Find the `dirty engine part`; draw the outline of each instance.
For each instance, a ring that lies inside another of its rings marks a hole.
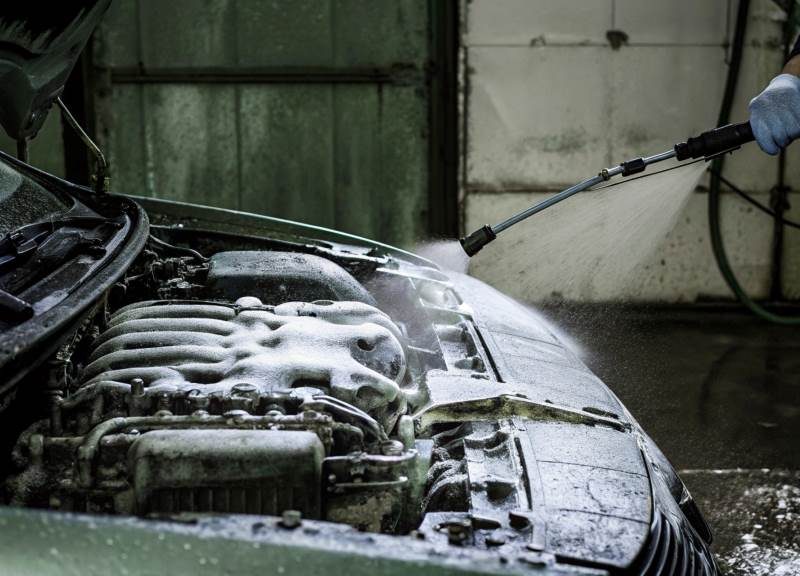
[[[362,302],[291,302],[268,307],[255,297],[243,297],[230,304],[192,301],[144,301],[122,308],[109,318],[106,330],[95,339],[78,384],[53,394],[50,421],[38,423],[21,437],[13,455],[23,472],[11,480],[12,503],[74,510],[145,514],[202,511],[276,514],[295,509],[308,518],[344,519],[372,530],[396,529],[411,493],[409,483],[416,460],[415,450],[388,436],[407,407],[403,390],[407,366],[400,331],[384,313]]]

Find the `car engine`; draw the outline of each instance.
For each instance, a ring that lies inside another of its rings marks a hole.
[[[11,504],[76,511],[142,515],[187,512],[245,513],[279,515],[289,510],[304,517],[347,523],[364,530],[388,532],[407,531],[419,523],[432,443],[417,442],[410,411],[425,399],[420,385],[420,368],[432,362],[444,368],[442,352],[421,348],[412,333],[419,316],[398,323],[379,308],[374,296],[341,265],[312,254],[271,251],[221,251],[208,260],[191,256],[169,257],[149,249],[95,316],[90,317],[50,363],[49,418],[35,423],[22,433],[12,453],[16,473],[6,482]],[[457,326],[448,326],[462,344],[467,341]],[[414,281],[402,279],[409,290]]]

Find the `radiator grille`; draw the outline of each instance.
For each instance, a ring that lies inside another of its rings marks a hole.
[[[706,545],[690,528],[678,525],[660,512],[656,511],[651,529],[650,537],[645,551],[640,559],[639,568],[636,573],[645,576],[713,576],[718,574],[716,565]]]

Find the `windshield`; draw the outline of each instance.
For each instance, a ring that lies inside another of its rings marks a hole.
[[[68,198],[64,198],[48,190],[7,162],[0,155],[0,238],[4,237],[11,231],[28,224],[60,216],[67,212],[72,205]]]

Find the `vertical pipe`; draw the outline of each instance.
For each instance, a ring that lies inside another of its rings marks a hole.
[[[780,151],[778,166],[778,182],[772,189],[770,193],[770,203],[775,215],[773,222],[773,230],[770,279],[769,300],[773,302],[781,302],[784,298],[783,285],[784,226],[781,221],[788,206],[788,196],[789,188],[785,183],[786,157],[785,149]]]
[[[17,149],[17,158],[25,163],[29,163],[29,149],[28,142],[27,138],[21,138],[16,141]]]
[[[786,169],[786,149],[781,149],[778,165],[777,184],[771,191],[770,203],[775,215],[773,222],[773,231],[769,299],[775,303],[784,300],[783,285],[784,230],[781,220],[789,206],[788,201],[788,194],[790,190],[785,181]],[[790,52],[795,31],[794,21],[795,11],[795,1],[791,0],[786,9],[786,20],[783,27],[783,50],[785,62]]]

